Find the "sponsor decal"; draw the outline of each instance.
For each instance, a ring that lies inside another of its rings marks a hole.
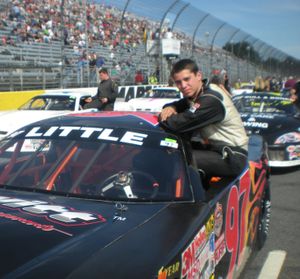
[[[225,254],[226,252],[226,246],[224,234],[222,234],[217,240],[215,244],[215,251],[214,253],[215,265],[217,265]]]
[[[167,267],[162,267],[159,271],[158,275],[158,279],[166,279],[173,276],[174,275],[179,272],[180,264],[178,260],[176,263],[172,264]]]
[[[18,210],[26,214],[33,215],[37,217],[41,217],[50,222],[65,226],[82,226],[106,222],[106,220],[102,215],[86,212],[76,211],[76,210],[66,207],[58,205],[52,205],[46,202],[37,200],[29,200],[13,198],[4,196],[0,196],[0,206],[7,208],[14,209]]]
[[[196,278],[209,278],[213,274],[215,265],[214,262],[215,236],[213,232],[214,228],[214,215],[211,215],[209,219],[196,235],[193,240],[187,248],[183,252],[181,258],[182,258],[182,262],[181,277],[189,279]]]
[[[291,145],[286,148],[286,149],[288,153],[289,160],[296,160],[300,158],[300,145]]]
[[[24,218],[11,214],[3,213],[5,212],[0,212],[0,218],[3,218],[11,220],[17,221],[26,225],[29,225],[34,227],[38,229],[40,229],[44,231],[51,231],[55,228],[54,227],[53,225],[49,225],[41,224],[37,222]]]
[[[68,137],[73,131],[77,131],[81,132],[80,137],[83,138],[89,138],[92,136],[97,135],[97,139],[101,140],[105,140],[115,142],[119,142],[131,144],[136,145],[143,145],[143,139],[148,137],[147,134],[128,131],[125,132],[122,136],[118,137],[114,136],[114,129],[106,128],[89,127],[73,126],[53,126],[42,132],[41,127],[34,127],[27,133],[25,137],[36,137],[40,138],[41,137],[46,138],[52,136],[57,133],[59,137]]]
[[[223,211],[222,204],[221,204],[218,202],[217,202],[214,214],[215,223],[214,226],[214,232],[217,238],[218,237],[219,237],[221,233],[222,229],[223,221]]]
[[[176,140],[175,139],[167,138],[163,139],[165,140],[161,140],[160,145],[163,146],[169,147],[177,149],[178,148],[178,144]]]
[[[255,118],[268,119],[274,119],[274,116],[273,115],[260,113],[256,113],[254,114],[250,114],[251,115],[248,120],[249,121],[256,121]],[[242,113],[239,115],[244,118],[249,116],[249,114],[250,113]]]
[[[211,234],[214,230],[214,225],[215,221],[214,219],[214,215],[211,215],[207,222],[206,222],[205,226],[207,235]]]
[[[275,144],[291,143],[295,143],[300,141],[300,134],[296,132],[291,132],[280,136],[276,139]]]
[[[269,124],[265,122],[257,122],[245,121],[243,122],[244,126],[245,127],[260,128],[268,128]]]
[[[200,103],[191,103],[191,105],[189,111],[193,113],[195,113],[198,108],[200,108]]]

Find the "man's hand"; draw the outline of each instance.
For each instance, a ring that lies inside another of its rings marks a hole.
[[[108,98],[102,98],[99,100],[103,103],[107,103],[108,102]]]
[[[162,110],[159,116],[159,120],[161,121],[165,121],[166,119],[172,115],[177,114],[176,110],[173,106],[169,106],[163,109]]]

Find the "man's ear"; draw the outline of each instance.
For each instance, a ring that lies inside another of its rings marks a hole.
[[[202,80],[202,72],[200,71],[198,71],[196,77],[197,75],[197,78],[199,81]]]

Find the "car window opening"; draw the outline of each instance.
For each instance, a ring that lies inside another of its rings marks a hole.
[[[80,139],[70,139],[56,137],[22,138],[12,141],[10,145],[2,145],[1,152],[7,159],[0,162],[0,183],[7,186],[37,190],[75,195],[83,195],[89,198],[104,199],[115,201],[131,200],[140,201],[163,201],[192,200],[190,185],[186,170],[186,165],[182,154],[177,148],[166,146],[168,142],[165,138],[161,139],[156,135],[152,137],[149,135],[149,142],[141,145],[112,142],[108,141]]]

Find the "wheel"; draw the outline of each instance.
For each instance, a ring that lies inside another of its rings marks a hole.
[[[260,249],[262,248],[267,238],[269,231],[270,220],[271,210],[271,197],[269,183],[268,181],[262,196],[261,207],[259,218],[259,221],[257,231],[257,248]]]
[[[139,171],[125,172],[127,171],[121,171],[109,177],[102,182],[98,188],[98,192],[104,197],[108,191],[116,190],[120,192],[121,196],[125,196],[128,198],[137,198],[136,194],[140,193],[139,188],[136,182],[139,177],[150,183],[152,187],[152,191],[150,197],[150,198],[154,198],[157,194],[159,189],[159,185],[156,180],[153,176],[145,172]],[[134,189],[134,193],[132,192],[132,188]]]

